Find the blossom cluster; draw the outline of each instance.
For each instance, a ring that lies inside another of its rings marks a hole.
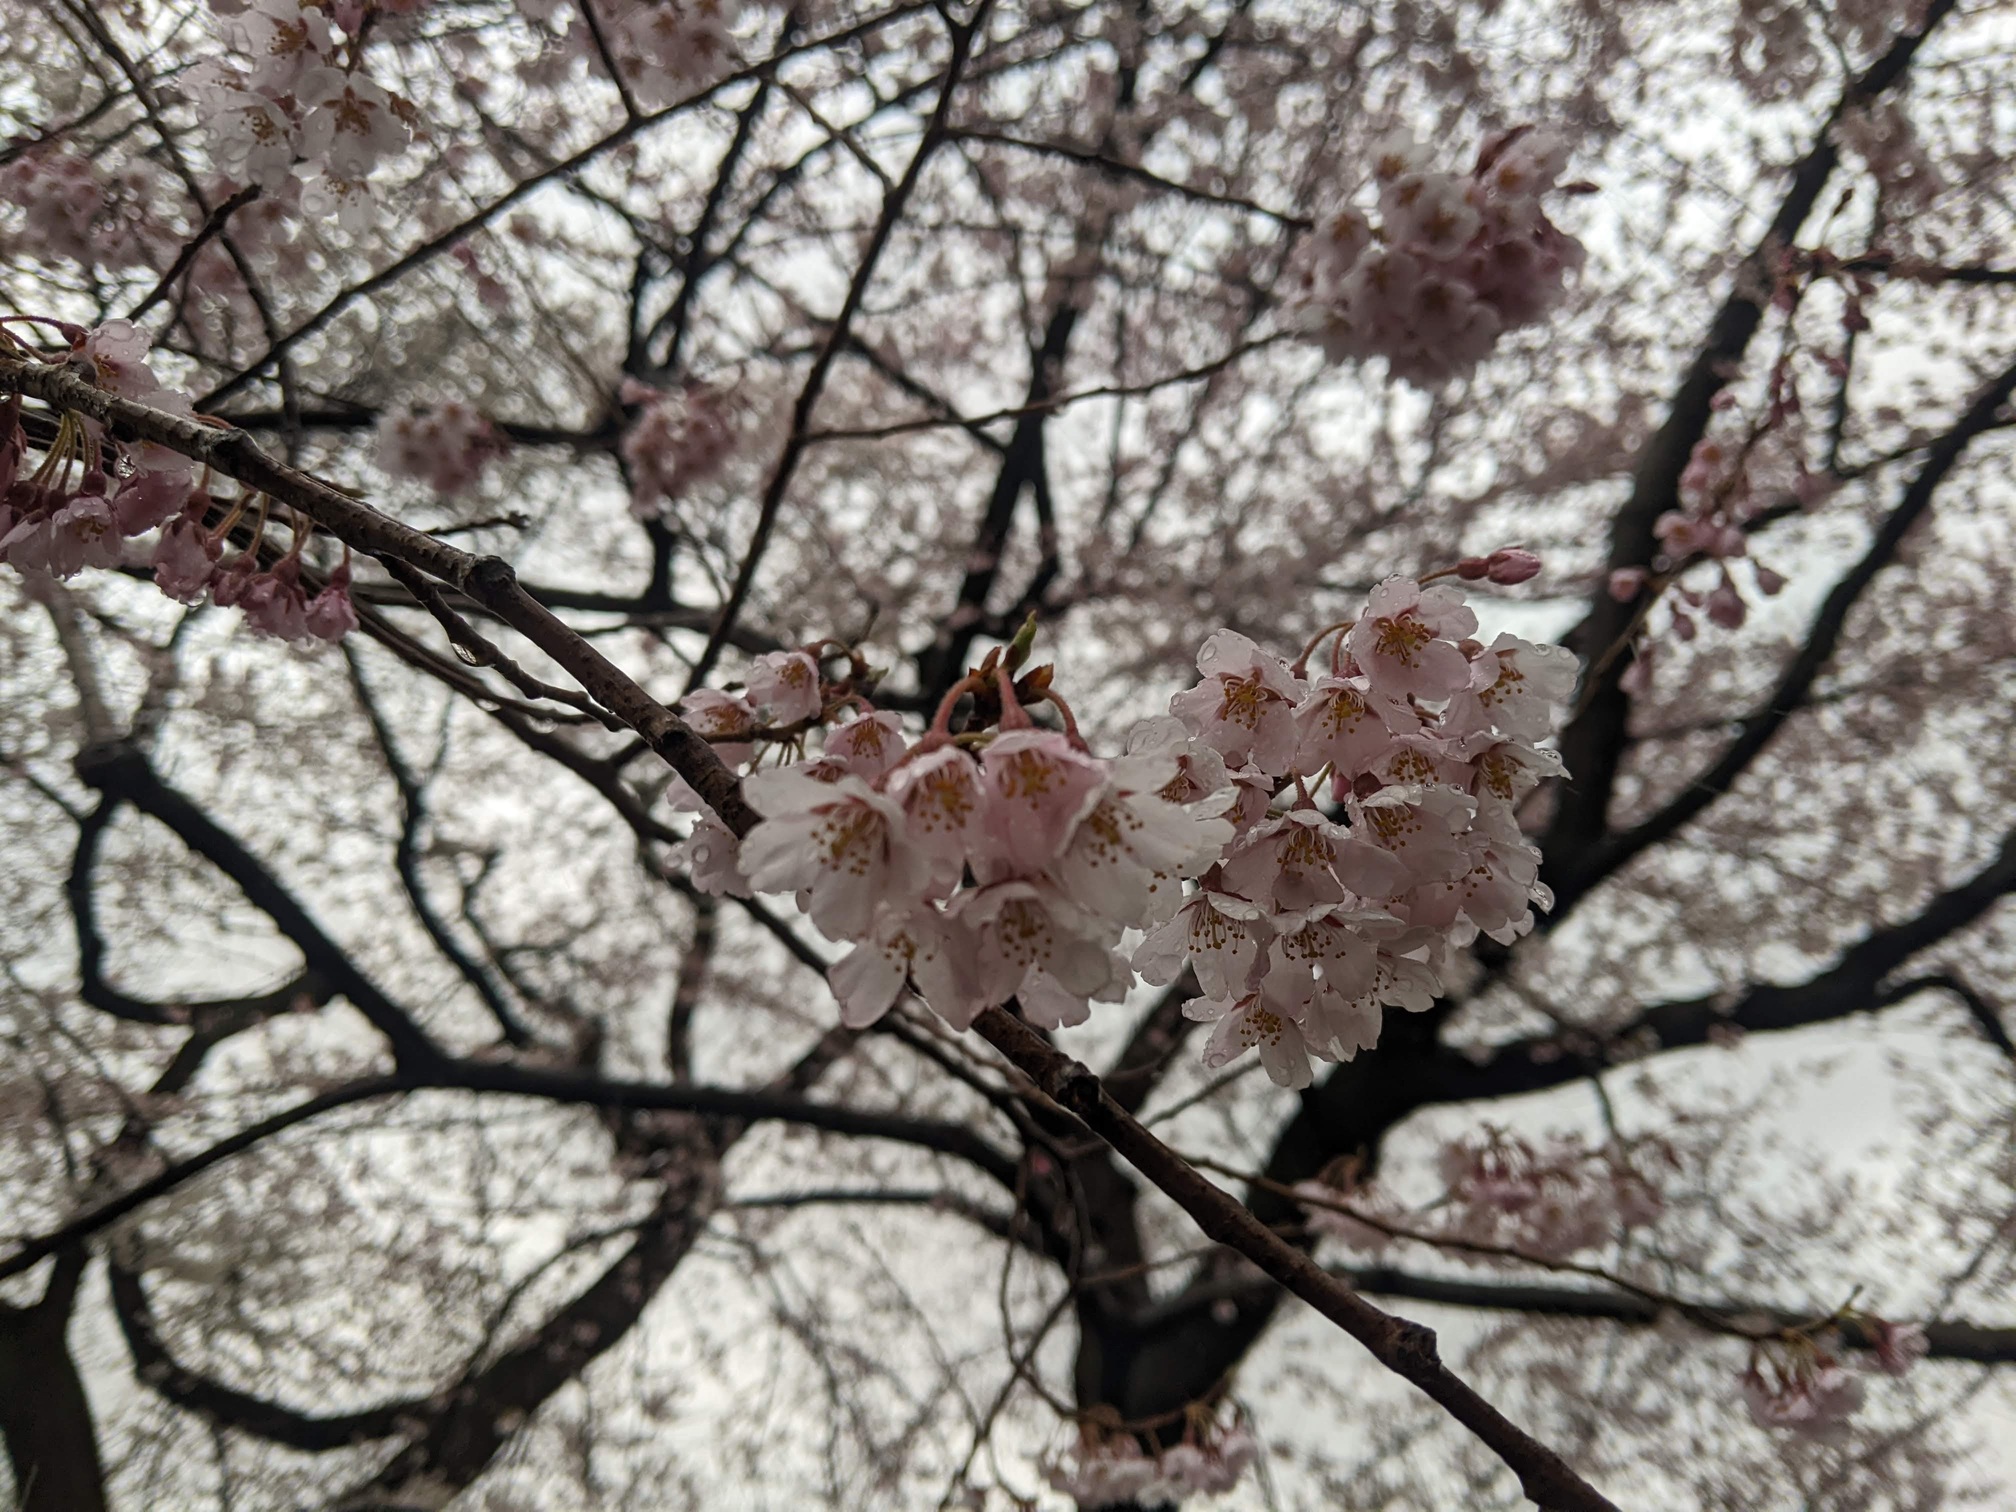
[[[1758,1427],[1821,1436],[1845,1423],[1860,1408],[1865,1395],[1863,1378],[1841,1361],[1827,1339],[1794,1332],[1777,1341],[1775,1347],[1758,1344],[1739,1383],[1747,1410]],[[1855,1316],[1872,1347],[1871,1369],[1896,1378],[1903,1378],[1928,1351],[1927,1335],[1921,1325],[1895,1323],[1873,1315],[1859,1314]]]
[[[667,105],[718,81],[738,64],[736,36],[755,7],[742,0],[589,0],[601,36],[625,86],[639,102],[651,108]],[[603,54],[588,26],[581,24],[577,0],[518,0],[518,10],[528,21],[557,34],[560,57],[587,59],[601,72]]]
[[[446,400],[421,410],[404,405],[385,410],[376,427],[377,465],[390,476],[422,480],[442,496],[457,493],[473,484],[488,461],[503,450],[503,441],[495,429],[475,408],[461,400]]]
[[[1300,1190],[1309,1200],[1310,1230],[1332,1236],[1365,1253],[1379,1253],[1402,1234],[1511,1251],[1541,1261],[1563,1260],[1610,1244],[1620,1232],[1656,1223],[1665,1208],[1661,1196],[1630,1153],[1613,1145],[1593,1148],[1571,1137],[1535,1143],[1504,1130],[1488,1129],[1451,1140],[1438,1152],[1438,1169],[1446,1188],[1442,1197],[1423,1215],[1408,1213],[1378,1184],[1351,1185],[1348,1191],[1320,1182],[1305,1183]]]
[[[413,4],[366,0],[328,6],[309,0],[228,0],[211,8],[225,14],[224,32],[231,51],[194,67],[181,87],[199,110],[216,167],[237,184],[277,193],[297,177],[303,179],[303,208],[312,214],[331,213],[349,230],[364,230],[371,224],[370,176],[384,162],[403,150],[417,121],[412,105],[374,82],[360,65],[361,49],[338,40],[337,25],[354,41],[371,13],[413,10]]]
[[[190,458],[151,442],[117,442],[94,420],[64,410],[34,467],[18,394],[0,404],[0,559],[25,576],[69,578],[85,569],[123,566],[129,541],[158,532],[149,554],[157,587],[171,598],[192,604],[208,593],[219,606],[240,608],[255,632],[292,641],[336,640],[356,627],[347,557],[313,589],[304,581],[302,553],[312,532],[306,522],[294,521],[290,548],[271,563],[262,563],[259,550],[270,515],[260,500],[247,542],[227,561],[224,546],[255,501],[243,498],[229,508],[212,499]],[[121,397],[185,418],[192,414],[188,396],[159,382],[148,363],[149,342],[131,323],[114,319],[94,329],[57,325],[69,343],[68,362],[98,386]],[[0,325],[0,352],[34,355]]]
[[[1041,1027],[1083,1023],[1093,1002],[1121,1002],[1137,975],[1156,986],[1195,980],[1187,1015],[1216,1025],[1203,1056],[1215,1068],[1253,1050],[1277,1084],[1307,1086],[1315,1062],[1347,1059],[1376,1042],[1385,1007],[1427,1008],[1440,991],[1442,958],[1484,933],[1508,942],[1532,926],[1532,905],[1550,901],[1515,813],[1521,797],[1561,765],[1542,745],[1577,674],[1571,654],[1504,634],[1485,647],[1460,589],[1396,577],[1375,588],[1362,615],[1316,638],[1334,637],[1328,671],[1314,676],[1228,629],[1209,636],[1197,660],[1203,680],[1171,700],[1169,715],[1136,724],[1115,757],[1093,755],[1043,667],[1017,678],[1022,642],[968,674],[915,745],[889,712],[868,712],[828,730],[820,754],[752,773],[742,792],[763,819],[741,843],[704,811],[683,855],[700,887],[794,893],[818,929],[855,947],[829,973],[847,1024],[867,1025],[912,991],[956,1028],[1011,998]],[[861,695],[826,683],[812,650],[766,656],[744,693],[702,689],[681,702],[682,713],[732,763],[795,741]],[[1450,574],[1518,581],[1538,564],[1515,550],[1465,562]],[[986,717],[955,735],[949,720],[963,697]],[[1039,727],[1023,705],[1053,704],[1064,728]]]
[[[1333,360],[1361,360],[1383,355],[1393,376],[1426,386],[1466,374],[1489,355],[1502,333],[1537,321],[1560,301],[1567,275],[1579,269],[1585,257],[1580,243],[1550,222],[1542,207],[1543,196],[1555,191],[1569,151],[1565,140],[1552,132],[1523,127],[1487,141],[1470,175],[1435,169],[1428,151],[1405,130],[1385,136],[1371,155],[1376,204],[1371,211],[1347,200],[1319,221],[1303,272],[1300,300],[1313,332]]]
[[[152,268],[164,254],[172,256],[176,243],[164,235],[159,216],[143,211],[159,198],[147,182],[148,165],[133,162],[110,170],[67,143],[59,142],[21,146],[0,165],[0,213],[13,222],[12,229],[0,228],[0,253],[114,268]]]
[[[1073,1497],[1081,1508],[1096,1508],[1132,1503],[1155,1505],[1166,1502],[1179,1503],[1191,1496],[1220,1494],[1232,1490],[1259,1455],[1257,1439],[1242,1423],[1221,1429],[1212,1424],[1195,1425],[1182,1441],[1151,1455],[1133,1434],[1085,1425],[1070,1462],[1045,1465],[1045,1476],[1052,1488]]]
[[[656,518],[688,488],[717,474],[733,453],[739,439],[736,417],[723,391],[695,383],[678,390],[663,391],[627,378],[619,391],[623,403],[639,407],[618,448],[631,480],[633,513],[640,519]]]

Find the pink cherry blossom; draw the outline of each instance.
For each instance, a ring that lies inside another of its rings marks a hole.
[[[986,849],[985,816],[990,796],[979,766],[965,751],[949,744],[911,760],[895,770],[888,784],[889,793],[902,806],[911,840],[931,862],[934,878],[931,889],[935,895],[948,892],[957,885],[970,859]]]
[[[320,164],[326,172],[345,180],[367,180],[380,161],[403,150],[410,134],[390,95],[361,72],[346,73],[333,68],[313,68],[292,91],[303,113],[299,135],[300,156]]]
[[[453,495],[476,482],[485,464],[504,450],[500,436],[479,412],[463,401],[450,399],[420,411],[404,405],[385,411],[376,428],[378,466],[390,476],[421,480],[443,495]]]
[[[156,586],[166,595],[185,603],[193,603],[200,599],[215,572],[222,546],[205,532],[201,524],[202,511],[200,506],[171,522],[159,537],[152,559]]]
[[[1204,678],[1195,688],[1171,698],[1170,710],[1198,738],[1221,754],[1228,765],[1248,764],[1275,776],[1290,770],[1299,738],[1293,712],[1305,689],[1281,659],[1266,654],[1250,639],[1226,628],[1207,637],[1196,662]]]
[[[1890,1323],[1876,1316],[1864,1319],[1864,1327],[1871,1341],[1880,1369],[1891,1376],[1900,1378],[1908,1374],[1918,1360],[1927,1354],[1930,1345],[1922,1325]]]
[[[842,1022],[851,1028],[864,1028],[880,1019],[910,986],[957,1030],[968,1028],[979,1007],[965,979],[965,943],[957,930],[933,908],[884,904],[878,909],[870,934],[847,955],[828,969],[828,977],[842,1009]]]
[[[256,62],[248,82],[253,90],[283,94],[293,91],[306,71],[321,64],[332,48],[332,35],[326,18],[320,9],[303,5],[299,0],[255,0],[232,26],[244,52]]]
[[[750,897],[755,890],[741,866],[740,843],[734,833],[700,802],[696,793],[693,800],[702,810],[693,830],[681,844],[673,848],[669,858],[671,865],[684,869],[697,889],[708,896]]]
[[[1160,796],[1178,772],[1176,757],[1123,757],[1111,764],[1111,778],[1094,806],[1082,819],[1050,871],[1060,890],[1080,907],[1123,925],[1144,926],[1168,919],[1182,902],[1182,878],[1204,872],[1233,835],[1229,821],[1201,816]]]
[[[30,148],[11,160],[0,164],[0,204],[20,206],[25,220],[18,244],[23,252],[88,265],[100,260],[100,246],[95,230],[107,207],[105,188],[92,161],[67,145]]]
[[[877,903],[911,897],[925,880],[925,861],[905,835],[903,813],[896,803],[851,774],[825,784],[795,768],[759,771],[743,781],[745,798],[766,819],[749,832],[741,844],[741,868],[756,891],[795,891],[816,927],[832,939],[859,939],[869,930]]]
[[[1256,1049],[1271,1081],[1294,1091],[1311,1085],[1310,1047],[1296,1018],[1284,1007],[1270,1000],[1257,988],[1234,998],[1193,998],[1184,1005],[1186,1019],[1217,1024],[1202,1054],[1203,1065],[1220,1070],[1247,1052]]]
[[[1133,968],[1148,984],[1166,986],[1177,980],[1187,959],[1206,997],[1225,998],[1240,995],[1257,980],[1256,972],[1264,946],[1271,933],[1264,910],[1252,901],[1206,887],[1190,895],[1168,920],[1147,933],[1137,948],[1132,961]]]
[[[1035,729],[1019,729],[1001,734],[986,748],[983,759],[986,786],[984,880],[1040,874],[1060,856],[1070,836],[1098,800],[1107,780],[1102,764],[1074,746],[1066,735]]]
[[[1539,646],[1505,632],[1474,659],[1468,686],[1455,696],[1447,712],[1446,728],[1452,736],[1490,729],[1515,739],[1533,741],[1546,738],[1552,731],[1556,713],[1572,696],[1580,671],[1575,654],[1560,646]]]
[[[726,394],[698,383],[676,391],[664,392],[627,379],[620,394],[624,402],[643,406],[618,447],[631,479],[633,513],[640,518],[653,518],[693,486],[717,475],[733,454],[739,440],[736,415]]]
[[[1050,1029],[1083,1022],[1089,1015],[1089,1000],[1124,986],[1124,971],[1102,939],[1101,927],[1046,884],[1009,879],[958,893],[951,904],[951,915],[969,931],[974,942],[975,1000],[978,1006],[995,1006],[1017,996],[1031,1022]],[[953,1012],[939,1009],[950,1020]]]
[[[347,557],[330,573],[323,588],[309,601],[305,613],[305,630],[313,638],[332,642],[357,629],[359,621],[349,593],[351,574],[350,563]]]
[[[1419,731],[1422,721],[1410,706],[1373,692],[1367,679],[1362,677],[1327,676],[1314,682],[1306,699],[1296,708],[1295,715],[1300,738],[1294,761],[1297,769],[1312,774],[1327,764],[1346,782],[1359,774],[1371,771],[1393,750],[1394,737]]]
[[[1764,1429],[1784,1429],[1808,1435],[1822,1435],[1840,1427],[1860,1408],[1864,1392],[1863,1381],[1824,1351],[1817,1351],[1809,1358],[1799,1358],[1782,1366],[1754,1362],[1739,1381],[1744,1399],[1753,1421]]]
[[[1438,784],[1425,787],[1390,787],[1350,804],[1355,833],[1361,834],[1398,863],[1401,870],[1401,887],[1450,881],[1467,873],[1472,860],[1464,843],[1477,812],[1476,800],[1455,788]],[[1370,892],[1360,889],[1363,896],[1393,896]]]
[[[865,715],[828,732],[825,737],[822,756],[872,783],[880,780],[903,756],[907,748],[899,716],[886,712]]]
[[[257,576],[245,585],[238,601],[255,633],[292,641],[308,639],[307,600],[300,583],[298,557],[283,557],[268,571]]]
[[[1272,912],[1294,913],[1316,906],[1342,904],[1350,897],[1379,898],[1391,896],[1409,884],[1411,873],[1404,862],[1330,821],[1312,808],[1299,808],[1259,824],[1221,864],[1225,887]]]
[[[701,688],[686,694],[678,706],[681,716],[699,733],[714,745],[716,755],[729,766],[740,766],[751,760],[755,752],[754,743],[736,738],[752,734],[758,727],[757,711],[747,700],[718,690]]]
[[[747,700],[768,714],[772,721],[779,724],[794,724],[815,717],[822,709],[819,663],[803,651],[773,652],[759,658],[747,682]]]
[[[1371,592],[1366,611],[1350,633],[1349,645],[1352,656],[1367,677],[1373,691],[1400,703],[1411,697],[1438,702],[1469,686],[1470,664],[1455,643],[1475,634],[1476,620],[1457,589],[1445,587],[1422,588],[1415,580],[1395,577],[1384,581]]]
[[[1125,736],[1124,749],[1127,756],[1171,756],[1176,762],[1176,774],[1158,790],[1158,795],[1168,802],[1190,806],[1203,817],[1214,817],[1232,807],[1239,796],[1231,790],[1225,760],[1216,749],[1194,737],[1179,719],[1167,714],[1135,723]]]

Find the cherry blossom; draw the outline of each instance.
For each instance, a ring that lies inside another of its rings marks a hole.
[[[1187,959],[1207,997],[1235,997],[1253,982],[1263,948],[1271,932],[1264,909],[1246,899],[1205,887],[1191,894],[1170,919],[1147,933],[1135,951],[1132,968],[1152,985],[1167,986],[1176,980]]]
[[[1275,1084],[1295,1091],[1309,1086],[1314,1078],[1310,1062],[1312,1047],[1305,1038],[1301,1023],[1287,1007],[1269,999],[1264,989],[1253,989],[1236,997],[1194,998],[1185,1003],[1184,1014],[1190,1020],[1217,1024],[1204,1049],[1202,1063],[1212,1069],[1222,1068],[1252,1049],[1257,1050],[1262,1065]]]
[[[1552,132],[1521,128],[1488,141],[1468,177],[1436,169],[1427,151],[1404,131],[1387,135],[1369,152],[1379,220],[1347,200],[1322,217],[1303,263],[1300,303],[1309,330],[1333,358],[1350,361],[1383,355],[1393,376],[1428,386],[1468,373],[1489,355],[1504,332],[1537,321],[1560,299],[1566,276],[1582,266],[1583,248],[1546,218],[1540,200],[1555,188],[1567,157],[1566,141]]]
[[[758,772],[744,780],[744,796],[766,819],[741,842],[740,867],[755,890],[767,892],[795,891],[812,922],[832,939],[854,939],[866,934],[880,900],[908,896],[924,881],[924,860],[905,834],[903,811],[894,801],[851,774],[825,784],[799,770],[781,769]]]
[[[1425,588],[1409,578],[1390,578],[1372,590],[1365,613],[1351,630],[1349,643],[1352,656],[1368,678],[1372,690],[1399,703],[1411,698],[1444,700],[1470,685],[1471,667],[1456,643],[1476,632],[1476,617],[1463,603],[1461,591],[1450,587]]]
[[[1754,1361],[1739,1381],[1746,1407],[1757,1426],[1767,1429],[1782,1429],[1809,1435],[1822,1435],[1838,1429],[1860,1408],[1864,1394],[1864,1381],[1827,1352],[1802,1344],[1788,1364]]]
[[[1188,692],[1171,699],[1170,710],[1203,742],[1218,751],[1229,765],[1250,763],[1258,770],[1276,775],[1287,772],[1294,759],[1299,738],[1293,711],[1305,692],[1301,683],[1278,658],[1267,655],[1250,639],[1230,630],[1219,630],[1206,639],[1196,662],[1205,680]]]
[[[872,783],[882,778],[903,756],[907,749],[899,716],[884,711],[864,715],[827,732],[821,756]]]
[[[951,916],[969,932],[974,944],[974,1000],[978,1006],[995,1006],[1017,996],[1030,1021],[1048,1029],[1084,1022],[1089,1015],[1089,999],[1113,994],[1124,987],[1125,972],[1104,940],[1105,928],[1044,883],[1008,879],[958,893],[950,907]],[[950,1019],[954,1014],[940,1006],[938,1010]]]
[[[1002,733],[988,746],[983,758],[986,793],[983,866],[989,881],[1008,876],[1035,876],[1059,857],[1071,835],[1099,799],[1107,779],[1100,764],[1063,735],[1037,729],[1017,729]]]
[[[458,493],[475,483],[486,463],[502,451],[502,439],[478,410],[461,400],[443,400],[421,411],[405,405],[388,410],[380,419],[376,429],[378,466],[390,476],[421,480],[445,496]]]
[[[318,67],[302,77],[293,92],[303,112],[299,136],[301,156],[318,163],[333,177],[365,181],[381,161],[403,149],[410,134],[393,97],[363,74]]]
[[[734,414],[724,393],[696,384],[677,391],[663,391],[626,379],[619,397],[642,408],[620,443],[619,450],[632,484],[632,511],[640,518],[655,517],[693,486],[715,476],[732,456],[739,439]]]
[[[759,658],[748,680],[747,698],[778,724],[794,724],[810,719],[821,710],[819,665],[811,655],[801,651],[769,653]]]
[[[879,908],[869,935],[827,973],[842,1010],[842,1022],[851,1028],[864,1028],[881,1018],[910,986],[957,1029],[967,1029],[980,1005],[966,979],[965,942],[955,927],[930,907],[908,908],[887,904]]]

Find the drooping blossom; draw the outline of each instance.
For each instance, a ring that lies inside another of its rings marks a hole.
[[[967,978],[970,969],[961,932],[933,908],[882,904],[867,936],[845,957],[828,969],[828,976],[848,1028],[864,1028],[880,1019],[911,985],[923,1000],[957,1029],[968,1028],[980,1005]]]
[[[1740,1387],[1749,1416],[1760,1427],[1819,1437],[1838,1429],[1860,1408],[1864,1395],[1864,1380],[1824,1350],[1802,1343],[1790,1360],[1754,1360],[1741,1378]]]
[[[857,939],[866,933],[880,901],[910,897],[926,878],[925,861],[905,835],[903,810],[891,799],[851,774],[825,784],[800,771],[784,769],[760,771],[744,780],[744,797],[765,819],[742,840],[739,865],[754,889],[766,892],[794,892],[815,925],[831,939]]]

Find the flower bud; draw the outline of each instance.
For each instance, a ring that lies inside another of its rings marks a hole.
[[[1540,572],[1542,565],[1540,558],[1535,554],[1522,548],[1512,547],[1494,551],[1488,559],[1487,568],[1490,581],[1502,585],[1512,585],[1530,580]]]

